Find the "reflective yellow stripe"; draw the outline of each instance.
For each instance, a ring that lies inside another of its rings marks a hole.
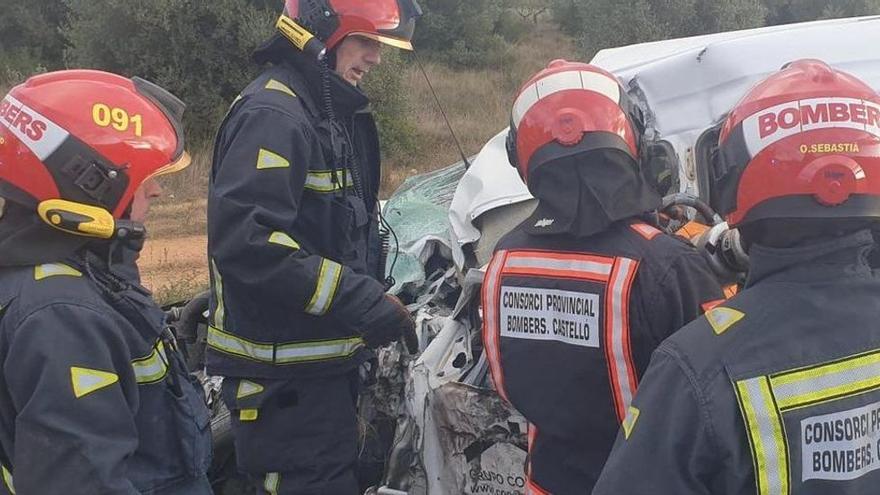
[[[319,271],[315,292],[305,308],[305,312],[317,316],[325,315],[332,303],[339,284],[339,280],[342,272],[342,267],[339,263],[326,259],[322,259]]]
[[[245,422],[256,421],[259,415],[259,411],[256,409],[241,409],[239,416],[239,420]]]
[[[15,495],[16,493],[14,486],[12,473],[4,466],[0,464],[0,470],[2,470],[2,475],[5,485],[11,494]]]
[[[855,396],[880,389],[880,351],[872,351],[831,362],[735,382],[735,388],[747,429],[754,459],[758,491],[758,495],[788,495],[790,491],[790,465],[788,447],[781,413],[842,398]]]
[[[258,153],[256,168],[259,170],[273,169],[286,168],[290,168],[290,161],[277,153],[261,148]]]
[[[718,335],[725,333],[730,328],[744,318],[745,314],[732,308],[722,307],[717,307],[705,313],[706,318],[712,327],[714,332]]]
[[[789,495],[789,463],[788,449],[781,417],[772,394],[768,377],[759,377],[736,382],[735,387],[751,445],[755,467],[757,491],[757,495]]]
[[[773,375],[771,379],[774,395],[781,410],[786,411],[827,401],[844,396],[849,396],[874,390],[880,387],[880,351],[863,355],[859,355],[835,362]]]
[[[300,245],[294,239],[284,232],[277,231],[272,233],[269,239],[269,243],[275,244],[287,247],[296,250],[300,250]]]
[[[159,382],[167,375],[167,357],[163,343],[159,341],[149,356],[132,361],[132,363],[137,383],[142,384],[147,384]]]
[[[34,279],[37,281],[56,276],[64,276],[81,277],[83,273],[65,264],[59,263],[53,263],[51,264],[46,264],[35,266]]]
[[[276,472],[272,473],[267,473],[264,482],[264,488],[269,495],[277,495],[280,482],[280,474]]]
[[[627,415],[622,424],[625,439],[629,439],[631,435],[637,421],[640,415],[640,410],[633,406],[629,406]]]
[[[324,193],[334,192],[343,189],[343,184],[347,187],[353,187],[350,174],[347,170],[340,169],[335,171],[308,171],[304,188],[314,191]]]
[[[73,366],[70,368],[71,380],[74,395],[77,399],[81,398],[110,386],[118,382],[120,377],[115,373],[101,370]]]
[[[363,340],[359,337],[332,340],[297,343],[280,344],[258,343],[241,338],[213,327],[208,328],[208,345],[214,349],[229,354],[267,364],[293,364],[344,358],[351,356],[359,349],[364,346]]]
[[[216,305],[212,323],[214,327],[222,330],[224,328],[225,312],[225,306],[223,298],[223,281],[215,262],[212,258],[211,262],[211,266],[213,273],[213,286]]]
[[[329,341],[279,345],[276,352],[276,363],[280,364],[297,363],[341,358],[350,356],[364,345],[363,340],[359,337],[352,337],[352,338]]]
[[[239,386],[237,390],[236,399],[240,399],[256,395],[264,391],[264,386],[254,382],[247,380],[240,380]]]
[[[265,89],[268,89],[282,92],[289,95],[289,96],[296,97],[298,96],[286,85],[274,79],[270,79],[265,86]]]
[[[211,326],[208,330],[208,345],[213,348],[231,354],[256,361],[274,363],[274,344],[257,343],[246,340],[224,331],[218,328]]]

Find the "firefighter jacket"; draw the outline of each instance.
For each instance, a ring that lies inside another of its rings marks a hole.
[[[364,329],[397,309],[384,299],[384,288],[380,281],[376,199],[380,176],[377,131],[364,94],[331,71],[324,72],[313,62],[306,62],[302,54],[291,53],[285,61],[270,67],[241,93],[223,122],[216,140],[208,206],[209,255],[212,272],[208,367],[212,373],[232,377],[275,378],[345,372],[357,366],[367,354],[360,336]],[[335,115],[335,124],[325,117],[331,110]],[[331,98],[321,99],[323,86]]]
[[[870,232],[864,232],[803,247],[788,249],[772,249],[755,245],[750,252],[751,271],[744,291],[672,336],[657,349],[630,411],[629,415],[594,493],[598,495],[699,494],[736,495],[866,495],[879,493],[880,465],[880,277],[868,267],[865,257],[871,245]]]
[[[210,417],[201,392],[190,381],[184,363],[164,325],[164,314],[136,279],[135,265],[109,267],[104,258],[92,254],[76,255],[59,262],[27,266],[0,266],[0,361],[4,369],[0,383],[0,470],[3,478],[0,494],[79,495],[112,494],[207,495],[211,492],[206,475],[211,456]]]
[[[671,333],[701,314],[703,305],[723,298],[721,289],[703,258],[684,240],[661,233],[658,229],[637,221],[625,220],[598,234],[583,239],[568,235],[531,236],[521,226],[501,240],[489,265],[483,285],[484,342],[496,390],[528,419],[530,463],[528,481],[530,493],[575,494],[589,493],[604,464],[652,352]]]

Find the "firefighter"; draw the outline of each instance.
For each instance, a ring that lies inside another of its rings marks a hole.
[[[201,391],[193,385],[160,309],[140,283],[135,261],[145,234],[143,223],[150,201],[161,193],[154,177],[182,169],[189,164],[182,132],[183,103],[165,90],[139,78],[129,79],[101,71],[61,71],[37,76],[12,89],[0,103],[0,193],[6,206],[0,223],[0,382],[0,494],[79,495],[112,494],[203,495],[212,493],[206,476],[211,454],[210,416]]]
[[[620,435],[594,494],[728,494],[791,495],[821,494],[874,495],[880,482],[880,367],[880,304],[880,280],[865,258],[873,246],[871,231],[880,219],[880,95],[857,78],[817,60],[801,60],[788,65],[752,88],[730,113],[721,132],[714,190],[720,196],[716,206],[732,227],[738,227],[749,253],[751,267],[744,291],[669,338],[657,350],[634,402],[629,427]]]
[[[255,53],[256,61],[270,65],[233,104],[218,133],[211,176],[208,210],[209,255],[212,273],[208,366],[211,373],[224,376],[223,397],[233,415],[233,429],[239,470],[249,476],[261,494],[353,494],[359,490],[356,479],[358,368],[372,356],[370,349],[389,344],[405,333],[412,351],[415,323],[397,298],[385,294],[378,230],[379,148],[376,127],[359,83],[380,61],[382,44],[409,50],[419,8],[413,0],[288,0],[277,25],[277,33]]]
[[[686,240],[668,235],[649,222],[661,199],[649,185],[639,162],[643,127],[638,110],[614,76],[592,65],[557,60],[526,82],[515,100],[507,143],[509,159],[539,203],[533,214],[499,242],[484,279],[482,298],[484,317],[483,339],[495,387],[529,422],[528,494],[588,494],[599,475],[653,349],[671,333],[701,314],[703,306],[724,297],[705,260]]]

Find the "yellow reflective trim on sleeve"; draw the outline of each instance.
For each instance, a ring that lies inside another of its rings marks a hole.
[[[789,495],[789,463],[788,448],[781,416],[774,400],[768,377],[761,377],[735,382],[735,388],[751,446],[756,476],[757,495]]]
[[[239,416],[239,420],[244,422],[255,421],[259,418],[259,409],[241,409]]]
[[[640,415],[640,410],[634,406],[630,406],[628,410],[628,414],[622,424],[625,439],[629,439],[638,419]]]
[[[213,326],[221,330],[224,328],[225,312],[225,306],[223,296],[223,285],[222,278],[215,262],[212,258],[211,263],[211,268],[213,272],[213,283],[214,297],[216,301],[216,306],[212,321]]]
[[[265,89],[273,90],[282,92],[289,95],[293,97],[297,97],[296,93],[286,85],[274,79],[269,79],[265,86]]]
[[[228,354],[258,362],[268,364],[285,365],[347,358],[364,346],[363,338],[353,337],[331,340],[281,344],[256,343],[210,326],[208,332],[208,346],[213,349]]]
[[[732,308],[722,307],[717,307],[705,313],[706,318],[716,334],[721,335],[745,317],[745,314]]]
[[[351,176],[348,170],[341,169],[334,171],[308,171],[304,188],[321,193],[329,193],[341,190],[345,187],[353,187]]]
[[[149,356],[132,361],[135,377],[138,384],[147,384],[156,383],[165,378],[168,368],[167,362],[168,362],[163,342],[159,341]]]
[[[280,474],[276,472],[271,473],[267,473],[265,478],[263,487],[269,495],[277,495],[280,484]]]
[[[50,264],[46,264],[35,266],[34,275],[34,280],[37,281],[56,276],[61,276],[82,277],[82,273],[79,271],[65,264],[59,263],[52,263]]]
[[[258,153],[256,168],[259,170],[286,168],[290,168],[290,161],[277,153],[261,148]]]
[[[208,345],[212,348],[230,354],[256,361],[261,362],[273,363],[275,348],[273,344],[251,342],[247,340],[226,332],[218,328],[211,326],[208,330]]]
[[[284,232],[276,231],[271,234],[268,242],[290,248],[294,250],[300,250],[300,245],[294,239]]]
[[[340,264],[325,258],[321,262],[319,270],[315,292],[305,308],[305,312],[312,315],[319,316],[326,314],[332,303],[339,284],[342,271],[342,267]]]
[[[5,467],[7,466],[0,465],[0,470],[2,470],[2,475],[4,483],[6,487],[12,495],[16,495],[16,491],[15,491],[12,473]]]
[[[264,391],[264,386],[254,382],[247,380],[241,380],[237,389],[236,399],[241,399],[252,396],[256,395]]]
[[[70,367],[71,379],[74,395],[78,399],[105,388],[118,382],[120,377],[115,373],[87,368],[75,367]]]
[[[880,352],[875,351],[867,354],[857,355],[833,362],[777,374],[770,377],[774,394],[781,410],[785,411],[871,391],[880,388]]]

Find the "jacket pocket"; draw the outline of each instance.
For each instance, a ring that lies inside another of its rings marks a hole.
[[[177,413],[174,419],[178,434],[180,451],[183,465],[187,467],[187,472],[194,476],[200,476],[205,474],[210,466],[212,455],[212,440],[210,427],[211,421],[210,413],[204,400],[201,386],[197,380],[186,372],[182,358],[177,352],[169,352],[169,361],[176,362],[169,367],[168,385],[166,391],[174,405]]]
[[[364,202],[359,197],[352,195],[333,197],[331,204],[331,215],[335,233],[332,245],[333,253],[341,263],[349,266],[357,271],[362,272],[366,267],[369,218]]]

